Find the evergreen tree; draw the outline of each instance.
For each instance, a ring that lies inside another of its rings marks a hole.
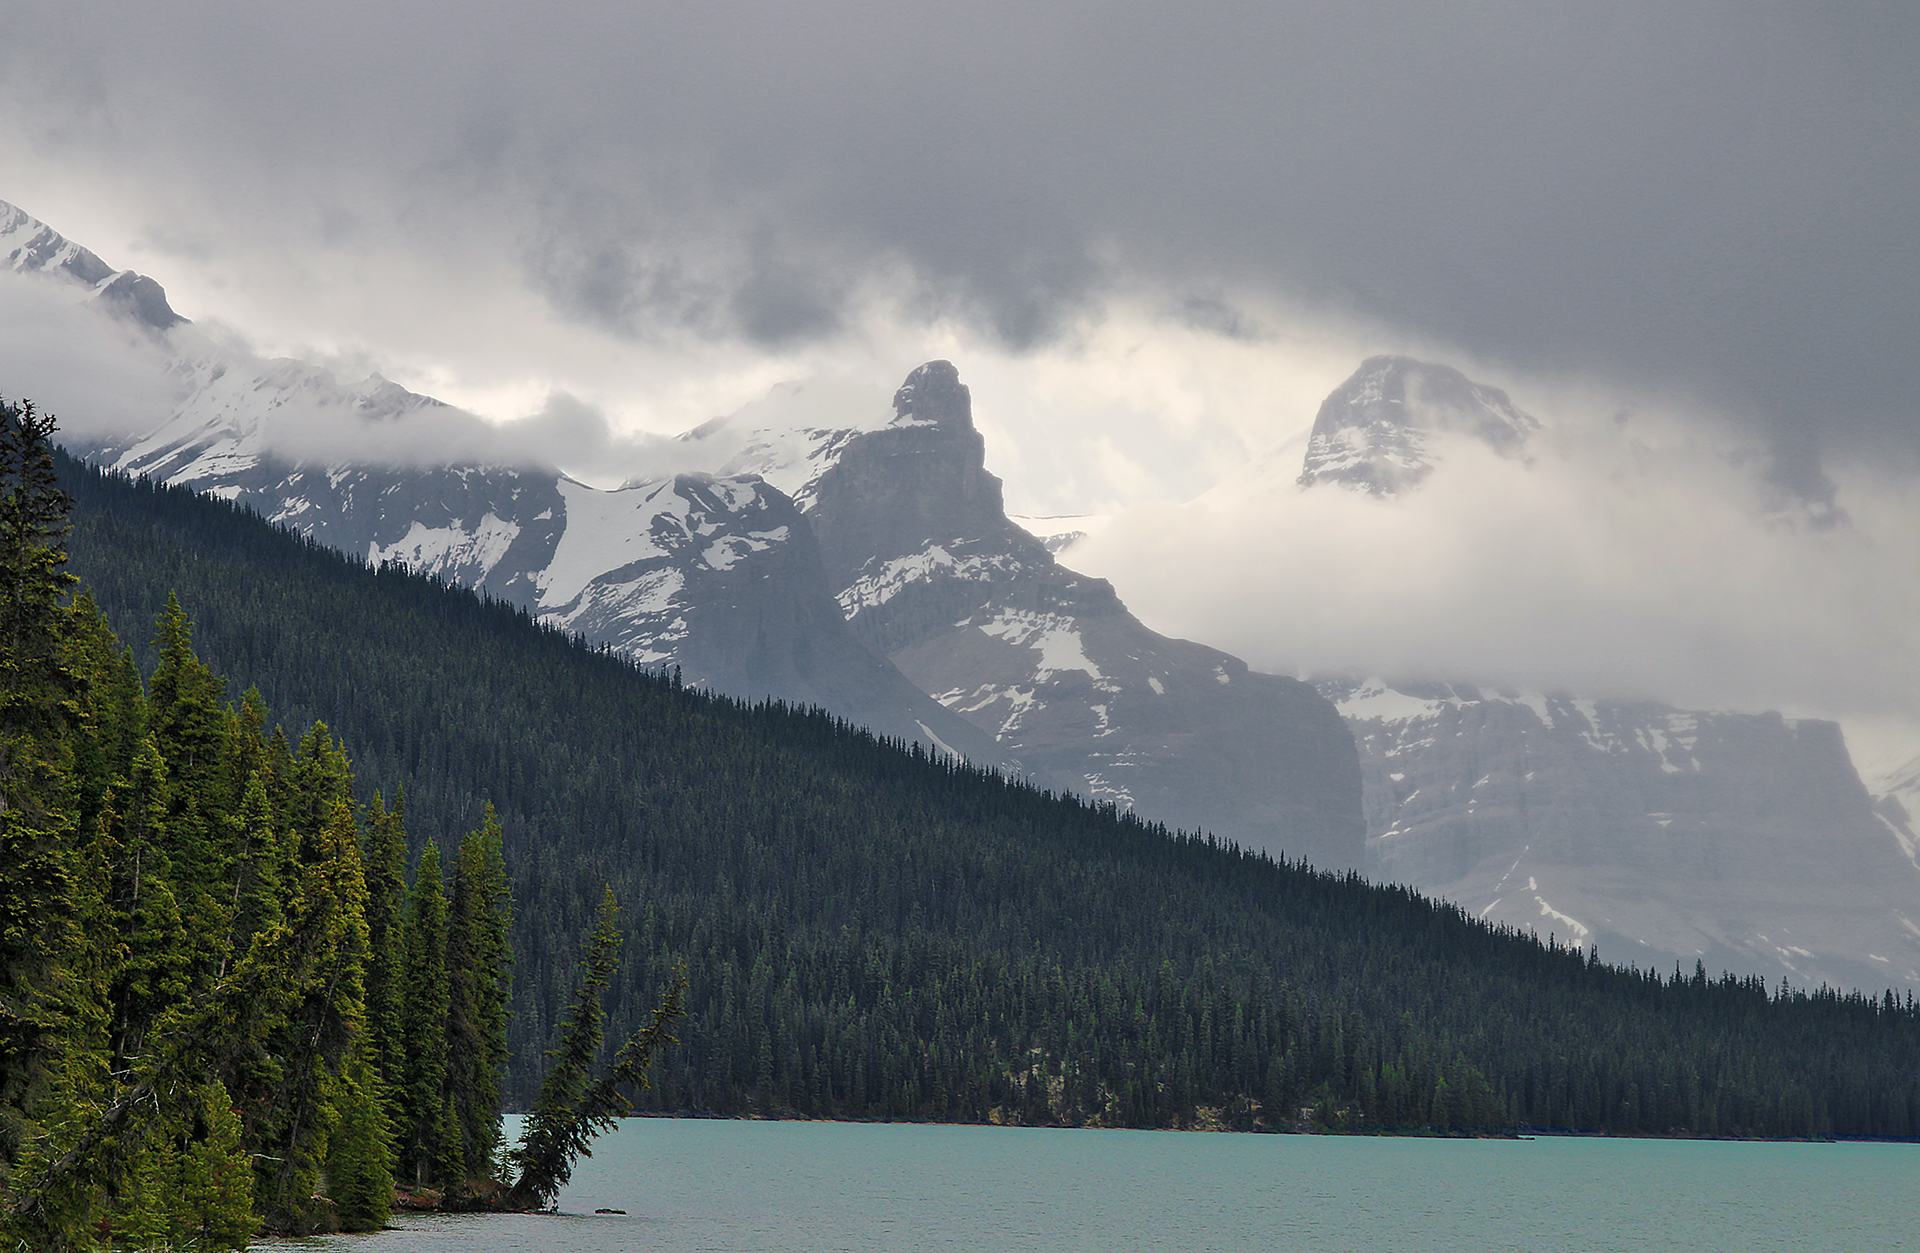
[[[573,1164],[580,1155],[590,1155],[590,1141],[631,1108],[621,1091],[623,1084],[645,1089],[653,1058],[675,1040],[666,1031],[683,1014],[684,974],[678,976],[645,1027],[633,1033],[598,1080],[591,1079],[602,1043],[605,1013],[600,1000],[616,969],[622,938],[618,925],[618,904],[610,887],[604,890],[579,968],[579,982],[557,1045],[547,1053],[552,1061],[513,1158],[519,1172],[508,1195],[509,1207],[548,1209],[570,1178]]]
[[[63,806],[72,756],[70,734],[78,718],[78,685],[63,650],[61,595],[74,578],[65,572],[68,498],[58,485],[52,457],[54,422],[29,403],[0,403],[0,1189],[5,1186],[48,1110],[52,1077],[63,1056],[67,963],[79,938],[74,926],[73,814]]]
[[[418,1186],[436,1179],[435,1161],[444,1139],[448,991],[446,958],[447,920],[437,846],[429,841],[416,869],[405,922],[405,975],[402,987],[401,1010],[405,1053],[403,1082],[399,1095],[399,1145],[401,1172]]]
[[[299,940],[286,984],[297,999],[271,1046],[279,1052],[281,1073],[268,1130],[260,1195],[266,1221],[273,1229],[302,1234],[323,1228],[332,1220],[311,1201],[320,1176],[335,1112],[331,1102],[339,1078],[365,1025],[366,890],[345,756],[323,725],[317,724],[303,739],[294,766],[293,838],[295,875],[286,908],[288,927]]]
[[[186,960],[195,979],[211,978],[216,974],[232,920],[231,864],[241,837],[236,807],[239,799],[229,754],[235,742],[234,718],[224,702],[224,683],[202,663],[192,648],[192,626],[176,597],[171,595],[159,621],[154,645],[160,660],[149,685],[148,734],[167,766],[165,839],[170,881],[179,913]]]
[[[254,1210],[252,1161],[243,1140],[243,1123],[224,1086],[215,1078],[197,1090],[200,1132],[180,1153],[172,1242],[179,1249],[235,1249],[243,1247],[259,1229]]]
[[[406,976],[407,852],[404,825],[404,794],[396,798],[394,808],[388,811],[380,794],[376,792],[364,816],[364,853],[368,891],[367,915],[369,946],[367,977],[367,1013],[371,1062],[388,1091],[398,1091],[404,1082],[406,1049],[402,993]]]
[[[486,1178],[495,1174],[499,1149],[502,1085],[507,1059],[507,1024],[512,955],[510,947],[511,897],[505,864],[501,826],[492,804],[487,804],[481,828],[463,839],[455,860],[448,923],[447,1089],[452,1127],[460,1146],[458,1179]]]
[[[383,1228],[391,1214],[393,1195],[392,1175],[395,1162],[385,1091],[378,1072],[361,1051],[357,1051],[339,1080],[334,1101],[338,1119],[330,1140],[326,1176],[328,1193],[336,1205],[341,1230],[371,1231]]]

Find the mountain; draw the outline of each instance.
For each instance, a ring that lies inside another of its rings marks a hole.
[[[1386,497],[1418,486],[1444,457],[1445,445],[1452,439],[1472,439],[1506,456],[1520,455],[1540,423],[1516,407],[1502,390],[1473,382],[1452,367],[1384,354],[1364,360],[1359,369],[1327,397],[1316,416],[1298,483],[1302,486],[1332,483]]]
[[[909,680],[1031,767],[1095,799],[1329,867],[1357,867],[1362,850],[1351,742],[1335,713],[1310,687],[1293,679],[1258,673],[1224,652],[1153,633],[1128,612],[1109,584],[1062,567],[1042,541],[1008,520],[999,480],[985,469],[983,438],[973,425],[970,394],[951,362],[935,361],[914,369],[894,396],[891,419],[838,427],[763,426],[737,420],[710,425],[691,437],[728,454],[723,472],[757,474],[792,496],[816,534],[836,600],[861,639],[891,660]]]
[[[1874,813],[1906,857],[1920,870],[1920,757],[1915,757],[1878,779],[1874,780]]]
[[[1689,712],[1653,703],[1622,703],[1446,684],[1382,683],[1322,683],[1353,728],[1361,755],[1370,875],[1455,901],[1471,913],[1582,946],[1595,944],[1612,960],[1767,973],[1802,985],[1920,987],[1920,875],[1886,830],[1849,759],[1837,724],[1762,714]]]
[[[721,693],[823,706],[883,734],[955,752],[977,762],[1023,772],[1020,764],[911,685],[851,633],[830,596],[817,547],[790,500],[756,478],[685,473],[601,491],[546,467],[459,466],[426,468],[295,464],[248,448],[246,438],[168,442],[163,438],[89,451],[104,465],[239,501],[332,547],[376,563],[395,562],[490,594],[644,664],[680,668],[687,680]],[[389,384],[375,393],[392,402]]]
[[[1147,631],[1103,581],[1075,574],[1008,518],[957,370],[945,361],[915,369],[888,408],[797,384],[681,438],[665,460],[701,468],[598,490],[540,464],[429,464],[416,450],[463,415],[377,376],[347,384],[308,362],[255,360],[189,333],[174,334],[176,408],[149,432],[75,449],[99,465],[235,500],[344,552],[425,572],[486,592],[643,663],[679,667],[688,680],[718,692],[821,706],[857,723],[1188,828],[1337,869],[1358,866],[1364,846],[1352,741],[1331,706],[1298,680],[1254,673],[1232,655]],[[317,428],[353,434],[366,448],[414,447],[408,458],[343,458],[336,452],[298,453]],[[37,223],[21,224],[33,257],[67,258],[90,275],[105,265]]]
[[[1653,977],[1544,945],[1403,890],[1284,865],[941,757],[909,752],[820,714],[726,700],[587,647],[506,604],[391,566],[371,568],[208,496],[102,474],[63,458],[58,473],[75,500],[70,563],[148,674],[159,650],[152,626],[173,591],[193,622],[193,645],[235,698],[249,684],[295,740],[318,719],[344,743],[362,799],[403,796],[411,846],[455,847],[492,801],[503,827],[515,918],[508,1100],[523,1108],[538,1088],[546,1046],[576,987],[575,955],[606,884],[624,905],[627,971],[605,998],[611,1035],[625,1037],[682,967],[689,1011],[640,1100],[651,1110],[741,1115],[1154,1127],[1377,1128],[1545,1127],[1659,1134],[1920,1136],[1920,1009],[1874,997],[1772,992],[1751,980]]]
[[[0,200],[0,271],[43,276],[64,281],[85,289],[87,296],[120,316],[159,334],[186,322],[168,304],[163,288],[152,279],[129,270],[116,270],[91,251],[71,241],[13,205]]]
[[[644,663],[679,667],[688,681],[725,693],[825,707],[883,734],[1022,774],[1026,769],[971,726],[922,694],[851,634],[829,594],[815,544],[787,498],[751,478],[676,473],[608,492],[581,483],[549,466],[532,464],[398,464],[286,453],[314,429],[345,433],[369,448],[433,446],[435,434],[479,421],[377,375],[344,384],[327,369],[292,359],[260,360],[201,336],[169,307],[157,282],[120,270],[12,206],[0,203],[0,260],[16,272],[76,285],[108,313],[146,328],[172,350],[173,411],[151,429],[126,438],[76,445],[76,451],[114,469],[234,500],[333,547],[374,562],[391,562],[481,590]]]
[[[1909,806],[1920,805],[1920,766],[1871,799],[1848,755],[1839,726],[1828,722],[1492,689],[1422,675],[1392,681],[1323,675],[1315,682],[1349,721],[1361,757],[1368,875],[1458,902],[1472,913],[1601,950],[1615,960],[1720,967],[1811,984],[1920,987],[1920,876]],[[1444,471],[1450,445],[1469,440],[1509,457],[1522,456],[1541,425],[1498,389],[1474,382],[1449,367],[1397,357],[1373,357],[1329,395],[1319,412],[1295,488],[1269,483],[1265,490],[1355,490],[1377,497],[1380,509]]]

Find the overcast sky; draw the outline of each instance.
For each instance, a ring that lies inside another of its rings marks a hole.
[[[1657,410],[1802,495],[1899,490],[1920,465],[1920,410],[1910,382],[1920,331],[1920,7],[1910,3],[1317,4],[803,3],[336,3],[328,5],[15,0],[0,31],[0,194],[107,257],[160,278],[182,314],[269,351],[327,356],[349,374],[373,369],[496,419],[587,413],[621,431],[682,429],[801,375],[837,374],[885,387],[927,356],[952,357],[971,383],[1012,503],[1034,511],[1172,507],[1303,431],[1318,400],[1370,351],[1418,351],[1505,386],[1528,409]],[[1862,495],[1849,515],[1898,527]]]

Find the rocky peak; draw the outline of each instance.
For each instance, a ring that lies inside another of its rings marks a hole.
[[[825,547],[865,559],[920,551],[927,542],[977,542],[988,539],[996,549],[1017,544],[1021,536],[1005,518],[1001,481],[985,469],[985,441],[972,424],[970,394],[951,362],[931,361],[913,370],[894,395],[895,418],[889,425],[855,435],[839,448],[831,465],[811,486],[809,508]]]
[[[912,371],[893,397],[896,424],[930,424],[972,431],[970,390],[959,381],[958,369],[948,360],[933,360]]]
[[[1439,436],[1463,436],[1478,440],[1505,456],[1517,456],[1540,423],[1515,406],[1503,390],[1474,382],[1452,367],[1384,354],[1366,359],[1356,372],[1326,398],[1318,413],[1299,480],[1302,487],[1330,481],[1381,497],[1415,487],[1431,472],[1438,457]]]
[[[164,290],[157,281],[129,270],[116,270],[90,250],[70,240],[10,203],[0,200],[0,270],[65,280],[89,290],[94,298],[111,309],[116,315],[160,333],[187,322],[168,305]]]

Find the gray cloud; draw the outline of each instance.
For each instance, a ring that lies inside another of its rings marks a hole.
[[[1911,6],[1632,2],[1605,6],[1212,3],[1176,10],[1144,3],[703,5],[343,3],[313,10],[172,0],[140,6],[67,0],[29,4],[3,54],[9,97],[43,144],[129,162],[135,177],[192,182],[194,195],[154,199],[154,230],[190,247],[361,246],[431,249],[449,217],[493,222],[532,282],[568,315],[642,338],[668,329],[779,346],[838,333],[878,280],[917,316],[971,320],[1015,347],[1044,342],[1090,303],[1127,284],[1162,287],[1174,305],[1229,282],[1375,320],[1522,370],[1600,373],[1687,392],[1764,424],[1783,452],[1782,482],[1815,482],[1818,452],[1871,446],[1920,463],[1908,359],[1920,335],[1920,250],[1911,246],[1912,208],[1920,194],[1920,11]]]
[[[1159,630],[1206,639],[1265,669],[1478,683],[1668,701],[1687,707],[1786,711],[1891,727],[1892,752],[1856,741],[1855,751],[1907,760],[1920,716],[1920,570],[1902,556],[1920,530],[1920,507],[1906,480],[1858,466],[1828,488],[1853,521],[1824,527],[1818,514],[1779,511],[1758,462],[1699,429],[1640,419],[1576,418],[1543,410],[1549,426],[1526,459],[1505,459],[1470,441],[1442,436],[1440,466],[1421,487],[1385,501],[1327,484],[1299,488],[1297,454],[1262,462],[1195,502],[1126,510],[1066,555],[1069,564],[1112,579],[1134,609]]]
[[[71,291],[48,280],[0,274],[0,395],[10,402],[28,398],[55,418],[67,439],[87,439],[154,427],[168,415],[173,390],[167,375],[168,359],[162,348],[147,333],[78,303]]]

